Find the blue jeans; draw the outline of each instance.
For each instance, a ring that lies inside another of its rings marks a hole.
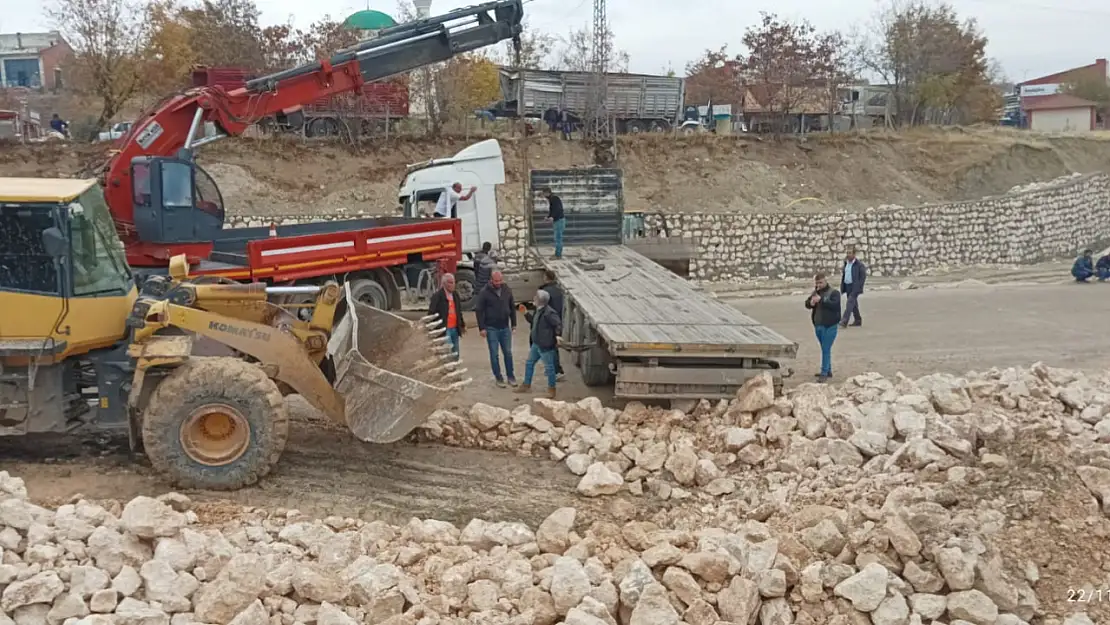
[[[562,256],[564,235],[566,227],[566,219],[564,218],[553,221],[553,229],[555,250],[554,254],[557,258]]]
[[[460,357],[460,349],[459,345],[460,337],[459,332],[457,328],[448,328],[446,331],[446,336],[457,361]]]
[[[536,363],[542,361],[544,366],[548,387],[553,389],[556,385],[556,368],[555,357],[558,349],[543,350],[533,343],[530,348],[529,354],[526,361],[525,370],[524,385],[530,385],[534,375]]]
[[[1104,281],[1110,278],[1110,269],[1102,269],[1097,271],[1098,273],[1098,277],[1099,281]]]
[[[832,372],[831,361],[831,351],[838,332],[838,326],[835,324],[827,326],[815,326],[815,333],[820,346],[821,354],[821,367],[820,374],[827,376],[831,376]]]
[[[499,353],[504,355],[506,375],[509,381],[515,381],[512,351],[512,332],[511,328],[496,329],[492,328],[486,328],[486,338],[489,352],[491,367],[495,380],[503,381],[500,364]]]

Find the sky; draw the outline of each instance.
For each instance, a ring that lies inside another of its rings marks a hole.
[[[707,49],[727,44],[731,50],[742,51],[740,39],[746,27],[758,21],[761,9],[789,19],[807,19],[819,29],[850,31],[867,27],[880,5],[872,0],[833,2],[826,0],[778,0],[760,3],[747,0],[705,0],[696,3],[677,0],[608,0],[608,17],[615,36],[615,47],[629,54],[631,72],[662,73],[670,66],[681,74],[687,64]],[[1106,38],[1106,24],[1110,22],[1110,4],[1104,0],[948,0],[962,17],[976,19],[990,39],[988,54],[999,61],[1011,81],[1018,82],[1094,62],[1096,58],[1110,57],[1110,43]],[[354,11],[369,8],[396,15],[397,0],[257,0],[265,23],[283,23],[289,21],[302,28],[328,14],[340,20]],[[558,35],[588,24],[592,18],[592,0],[526,0],[525,17],[532,28]],[[43,0],[0,0],[0,32],[47,30],[48,25],[42,15]],[[480,0],[432,0],[432,15],[460,7],[477,4]]]

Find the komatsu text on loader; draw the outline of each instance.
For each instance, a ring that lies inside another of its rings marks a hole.
[[[262,283],[241,284],[218,278],[190,278],[184,254],[171,260],[169,276],[153,276],[137,288],[97,180],[0,178],[0,436],[70,432],[91,427],[118,428],[127,432],[133,449],[143,449],[155,468],[181,487],[228,490],[250,485],[269,472],[283,451],[290,427],[282,396],[297,392],[334,422],[344,424],[362,441],[385,443],[399,440],[429,416],[449,393],[468,382],[451,355],[438,322],[427,318],[415,323],[358,302],[338,285],[270,287]],[[290,292],[315,295],[305,315],[267,302],[269,297]]]

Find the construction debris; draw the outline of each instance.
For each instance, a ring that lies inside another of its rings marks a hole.
[[[233,519],[206,526],[183,494],[138,498],[127,503],[78,501],[50,510],[31,503],[22,480],[0,472],[0,623],[68,625],[314,625],[384,624],[389,625],[821,625],[968,625],[1091,625],[1109,620],[1110,556],[1101,546],[1110,533],[1110,379],[1037,365],[1030,368],[910,379],[861,375],[838,387],[807,385],[776,399],[766,378],[754,378],[733,401],[698,405],[690,413],[631,405],[622,411],[606,409],[594,398],[571,404],[540,399],[512,412],[478,404],[464,417],[442,412],[420,435],[459,444],[551,455],[582,476],[578,491],[587,497],[608,496],[624,513],[598,520],[573,507],[559,508],[537,526],[475,519],[462,528],[442,521],[413,519],[403,526],[340,518],[312,519],[296,511],[245,509]]]

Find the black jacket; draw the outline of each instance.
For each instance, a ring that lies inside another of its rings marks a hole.
[[[846,295],[858,295],[863,292],[867,274],[867,270],[865,264],[858,258],[856,258],[851,270],[852,274],[852,285],[844,284],[843,275],[847,262],[842,263],[841,272],[841,292]]]
[[[1103,256],[1099,258],[1095,266],[1095,269],[1100,271],[1105,270],[1110,270],[1110,254]]]
[[[542,285],[541,289],[549,293],[550,299],[547,305],[561,317],[564,313],[564,294],[560,286],[553,282]]]
[[[562,201],[557,195],[553,194],[548,198],[549,208],[548,218],[549,218],[553,221],[557,221],[565,217],[564,209]]]
[[[510,288],[503,283],[499,293],[493,287],[492,283],[486,285],[479,293],[475,302],[475,312],[479,330],[515,328],[517,324],[515,302]]]
[[[433,314],[438,315],[445,328],[449,314],[449,306],[445,290],[441,288],[432,295],[429,301],[428,314]],[[452,292],[451,295],[454,300],[457,323],[457,329],[461,335],[465,330],[465,323],[460,300],[457,292]]]
[[[549,306],[544,306],[536,311],[533,317],[530,337],[532,342],[542,350],[546,351],[557,347],[557,337],[561,335],[562,329],[560,316]]]
[[[805,307],[811,310],[811,318],[814,326],[828,326],[840,324],[841,316],[841,311],[840,292],[827,286],[820,291],[816,291],[808,296],[805,301]],[[811,305],[809,299],[814,294],[820,295],[821,299],[816,306]]]

